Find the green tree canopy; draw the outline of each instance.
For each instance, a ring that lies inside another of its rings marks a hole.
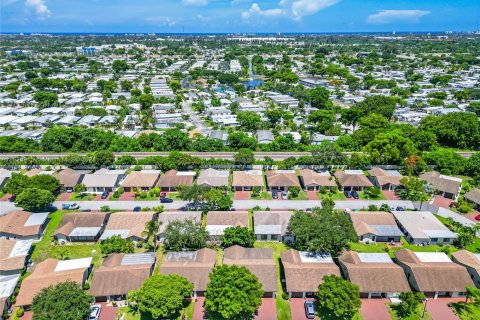
[[[345,215],[340,212],[335,211],[329,207],[325,208],[316,208],[311,212],[298,211],[292,217],[289,224],[289,229],[296,238],[295,246],[300,250],[304,250],[322,253],[327,252],[336,257],[341,251],[349,247],[349,243],[359,240],[350,220]]]
[[[254,163],[255,157],[254,159],[254,154],[252,150],[243,148],[243,149],[238,150],[238,151],[234,156],[234,160],[236,164],[243,165],[250,165]]]
[[[36,188],[50,191],[52,194],[56,194],[60,189],[60,183],[58,179],[51,175],[43,174],[39,174],[29,178],[29,186],[33,188]]]
[[[375,164],[400,164],[408,157],[416,153],[417,151],[412,141],[408,138],[403,137],[399,131],[392,131],[385,133],[381,133],[376,136],[375,139],[368,143],[364,149],[371,157],[371,162]]]
[[[134,245],[132,240],[130,239],[124,239],[120,236],[119,235],[115,235],[108,238],[101,243],[100,247],[103,254],[106,255],[114,253],[133,253],[134,251]]]
[[[308,89],[306,94],[312,106],[319,109],[329,109],[333,108],[333,104],[330,99],[330,93],[326,88],[318,86],[315,87],[311,89]]]
[[[29,184],[29,178],[26,176],[20,173],[12,173],[11,177],[8,179],[3,189],[3,191],[10,194],[17,195],[21,193]]]
[[[211,281],[207,284],[205,307],[209,313],[216,314],[226,319],[243,319],[251,317],[261,304],[261,298],[264,293],[261,285],[257,277],[250,272],[246,267],[234,265],[222,265],[216,267],[209,276]]]
[[[166,275],[157,274],[149,277],[138,291],[138,295],[137,297],[140,311],[151,315],[154,319],[163,318],[178,318],[183,305],[183,301],[185,298],[190,296],[193,290],[193,284],[186,279],[176,274]]]
[[[229,227],[224,230],[224,234],[221,238],[222,246],[226,248],[234,245],[238,245],[244,247],[252,248],[256,239],[255,234],[249,228],[237,226],[235,227]]]
[[[163,234],[164,242],[163,240],[164,245],[167,250],[176,251],[180,251],[188,249],[200,249],[206,246],[206,242],[208,237],[208,231],[205,230],[200,223],[197,223],[192,220],[187,220],[185,221],[173,221],[169,223],[165,230]]]
[[[90,313],[90,303],[92,302],[93,298],[86,293],[78,283],[71,281],[67,281],[41,290],[33,299],[32,305],[33,317],[36,320],[49,320],[53,319],[74,320],[83,320],[87,319]]]
[[[332,275],[326,275],[323,279],[323,283],[319,285],[318,292],[318,300],[322,314],[325,314],[333,318],[342,319],[352,319],[353,317],[358,311],[361,306],[360,291],[358,286],[338,276]]]
[[[35,212],[39,212],[45,210],[49,205],[55,201],[55,198],[50,191],[36,188],[25,188],[16,198],[16,205],[22,208],[27,211]]]

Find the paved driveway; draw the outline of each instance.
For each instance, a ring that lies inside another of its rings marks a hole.
[[[388,201],[389,200],[399,200],[400,198],[396,195],[394,191],[384,190],[382,192]]]
[[[318,200],[317,196],[317,192],[315,191],[307,191],[308,199],[311,200]]]
[[[60,194],[57,198],[58,201],[68,201],[69,199],[72,195],[72,193],[68,193],[64,192],[65,193],[60,193]]]
[[[290,301],[290,307],[292,318],[293,319],[303,320],[307,320],[304,307],[305,299],[301,298],[291,298]]]
[[[262,304],[257,311],[255,315],[254,319],[259,320],[276,320],[277,318],[276,306],[275,299],[273,298],[262,298]]]
[[[100,315],[99,320],[116,320],[117,308],[112,306],[107,306],[107,303],[99,303],[102,307]]]
[[[436,206],[448,209],[450,204],[453,202],[454,202],[454,200],[436,195],[433,199],[432,204]]]
[[[361,313],[364,319],[365,320],[391,320],[386,304],[389,302],[387,299],[362,299]]]
[[[250,198],[250,191],[235,191],[234,196],[234,200],[249,200]]]
[[[119,198],[120,201],[135,201],[135,193],[131,192],[125,192],[121,194]]]
[[[203,297],[197,297],[194,307],[193,320],[203,320],[204,318],[205,311],[204,308],[204,304],[205,298]]]
[[[440,298],[436,299],[429,299],[427,303],[427,309],[430,315],[432,320],[457,320],[459,319],[448,305],[451,301],[452,302],[464,301],[464,299],[446,298]]]

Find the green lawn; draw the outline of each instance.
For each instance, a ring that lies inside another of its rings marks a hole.
[[[333,192],[322,193],[318,192],[317,194],[317,198],[320,200],[321,200],[327,196],[332,198],[332,200],[346,200],[346,198],[343,192]]]
[[[472,303],[468,303],[465,307],[465,302],[461,302],[457,303],[452,303],[451,306],[454,311],[458,317],[462,320],[475,320],[480,319],[480,305],[476,305]]]
[[[97,195],[91,194],[85,194],[85,193],[81,196],[77,193],[72,193],[71,198],[70,196],[69,201],[87,201],[94,200],[96,196]]]
[[[364,253],[383,253],[388,252],[388,247],[386,244],[382,243],[373,243],[367,244],[359,242],[357,243],[351,243],[350,245],[350,249],[357,252]]]
[[[365,192],[358,192],[360,199],[367,200],[387,200],[384,194],[381,191],[380,193],[377,197],[373,198],[374,197],[368,197],[363,193]]]
[[[422,304],[417,307],[416,313],[413,314],[405,317],[400,317],[397,312],[399,304],[389,304],[388,307],[389,312],[392,319],[397,320],[395,319],[410,320],[431,320],[431,318],[428,312],[425,309],[425,313],[422,319],[422,315],[424,310],[424,306]]]
[[[96,268],[101,264],[102,257],[101,256],[99,244],[86,244],[56,245],[52,245],[53,239],[52,235],[59,225],[64,214],[70,214],[73,212],[60,210],[55,212],[54,212],[49,215],[50,221],[40,242],[34,244],[34,248],[31,259],[37,263],[49,258],[64,259],[73,259],[78,258],[93,257],[93,263]],[[92,250],[96,250],[96,254],[92,254]]]
[[[150,314],[146,314],[138,312],[139,313],[135,313],[128,307],[120,307],[117,313],[117,316],[121,316],[123,313],[124,317],[124,320],[154,320],[156,319],[152,318]],[[193,319],[194,307],[195,303],[194,300],[190,300],[192,301],[185,301],[183,311],[187,320],[189,320]],[[183,319],[181,314],[175,319],[179,320]]]
[[[308,194],[304,191],[300,191],[297,197],[293,198],[289,198],[289,200],[308,200]]]
[[[284,291],[281,280],[280,280],[283,276],[283,268],[280,263],[281,253],[289,249],[286,245],[280,242],[261,242],[257,241],[254,245],[255,248],[271,248],[273,251],[273,255],[276,262],[277,270],[277,281],[278,291],[276,297],[277,319],[282,320],[287,320],[292,319],[290,309],[289,301],[282,298],[282,294]]]
[[[250,198],[253,200],[272,200],[272,198],[271,193],[264,191],[262,192],[260,192],[258,197],[253,197],[252,194]]]

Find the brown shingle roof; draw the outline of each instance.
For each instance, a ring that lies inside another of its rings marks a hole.
[[[377,167],[374,168],[368,171],[370,176],[375,177],[376,177],[377,180],[380,186],[387,185],[385,184],[390,184],[398,186],[402,184],[401,183],[400,180],[404,178],[403,176],[399,175],[392,175],[387,172],[387,171]]]
[[[234,171],[233,173],[232,186],[237,187],[262,187],[264,186],[263,175],[251,174],[249,172],[243,171]]]
[[[477,273],[480,274],[480,258],[472,253],[472,252],[465,250],[462,250],[452,253],[452,257],[454,261],[462,265],[476,270]]]
[[[76,171],[69,168],[68,168],[56,173],[52,174],[52,176],[58,179],[60,183],[63,187],[68,187],[72,188],[79,183],[84,174],[81,173]]]
[[[32,213],[24,211],[15,211],[0,217],[0,233],[4,233],[16,235],[25,237],[38,235],[41,231],[41,225],[35,225],[25,226],[25,224],[32,214]]]
[[[249,227],[249,217],[247,211],[211,211],[207,213],[206,224],[207,226],[212,225],[229,225],[234,226]]]
[[[154,212],[117,212],[110,215],[108,222],[106,226],[105,231],[110,230],[129,230],[128,237],[144,238],[142,234],[144,232],[146,224],[154,218]]]
[[[106,257],[101,267],[97,269],[94,273],[91,281],[90,294],[96,297],[100,297],[127,294],[132,291],[138,290],[151,274],[153,263],[133,264],[122,265],[121,262],[125,254],[114,254]]]
[[[256,211],[253,216],[255,233],[258,234],[258,228],[261,226],[270,226],[281,225],[281,236],[287,234],[288,225],[293,214],[293,212],[289,211]]]
[[[267,181],[268,186],[271,187],[296,187],[294,186],[300,187],[298,176],[293,172],[270,171],[267,171],[266,175]]]
[[[165,275],[172,274],[177,274],[189,280],[194,286],[194,291],[205,291],[209,280],[209,275],[215,266],[217,254],[215,250],[204,248],[194,252],[169,252],[164,263],[160,266],[160,273]]]
[[[178,172],[175,170],[170,170],[160,177],[158,181],[158,185],[161,187],[177,187],[181,185],[187,186],[191,186],[192,185],[194,180],[194,176],[192,175],[177,175]]]
[[[378,234],[371,226],[385,226],[389,225],[392,226],[397,227],[397,225],[394,217],[391,213],[387,212],[349,212],[349,215],[355,230],[358,236],[361,236],[367,234]]]
[[[344,171],[335,171],[335,176],[338,180],[339,184],[343,187],[369,187],[373,186],[373,185],[364,174],[349,174]]]
[[[480,189],[476,188],[469,191],[470,192],[465,193],[464,198],[478,204],[480,204]]]
[[[101,227],[104,223],[107,217],[107,213],[73,213],[69,214],[66,214],[63,216],[60,224],[53,234],[54,235],[62,234],[68,236],[75,228],[84,227]]]
[[[474,285],[467,271],[464,267],[452,262],[423,262],[417,257],[413,251],[407,249],[403,249],[395,252],[395,256],[398,261],[408,266],[411,270],[420,291],[425,292],[435,292],[439,291],[454,292],[464,292],[467,286],[472,286]]]
[[[25,264],[26,257],[28,253],[18,256],[11,256],[12,251],[19,240],[9,240],[0,238],[0,271],[3,272],[8,271],[19,270],[23,268]]]
[[[34,296],[44,288],[66,281],[74,281],[83,286],[84,275],[86,270],[87,269],[83,268],[61,271],[54,271],[59,261],[55,259],[48,259],[38,264],[32,274],[24,279],[22,283],[17,297],[16,304],[18,306],[26,306],[31,305]]]
[[[192,220],[195,222],[201,222],[201,217],[202,215],[200,211],[189,211],[181,212],[177,211],[174,211],[170,212],[163,212],[159,214],[158,219],[158,220],[160,224],[158,234],[162,234],[170,223],[174,221],[181,221]]]
[[[159,174],[155,173],[144,173],[140,171],[134,171],[129,174],[121,184],[122,187],[132,188],[135,187],[146,188],[150,188],[154,187],[157,182],[159,178]]]
[[[277,284],[276,265],[273,256],[273,250],[270,248],[244,248],[236,245],[225,249],[224,254],[223,263],[229,265],[233,265],[233,264],[247,267],[259,280],[262,285],[262,289],[266,292],[277,292]]]
[[[331,176],[321,175],[314,171],[310,169],[304,169],[300,171],[300,175],[302,176],[305,186],[336,186],[336,184],[335,179]]]
[[[318,291],[318,287],[323,281],[323,277],[326,275],[335,275],[340,276],[340,271],[337,265],[333,262],[302,262],[299,251],[293,249],[289,249],[281,254],[281,259],[285,272],[286,286],[287,292],[314,292]]]
[[[352,251],[346,251],[339,256],[339,262],[344,265],[347,270],[349,280],[360,287],[360,292],[401,292],[410,291],[410,287],[404,272],[401,267],[392,262],[388,263],[374,262],[362,262],[356,252]]]
[[[209,169],[203,170],[200,173],[197,179],[197,184],[201,185],[205,185],[209,186],[214,187],[228,186],[229,175],[229,171],[221,171],[210,168]]]
[[[440,191],[454,194],[458,194],[462,183],[461,179],[444,175],[437,172],[433,171],[431,172],[427,172],[419,176],[420,179],[426,181],[435,189]]]

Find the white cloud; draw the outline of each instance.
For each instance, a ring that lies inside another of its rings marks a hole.
[[[430,11],[420,10],[381,10],[377,13],[369,16],[368,15],[367,22],[373,24],[386,24],[394,22],[399,22],[418,23],[422,17],[431,13]]]
[[[259,17],[273,17],[284,16],[299,21],[306,16],[312,15],[326,8],[335,5],[342,0],[280,0],[277,8],[262,10],[258,4],[259,3],[253,3],[249,10],[242,12],[242,18],[246,20],[256,16]]]
[[[183,4],[187,6],[204,6],[208,4],[208,0],[182,0],[182,4]]]
[[[51,13],[45,2],[45,0],[26,0],[25,3],[26,6],[34,10],[40,19],[44,19],[50,17]]]
[[[179,21],[170,17],[164,16],[156,16],[154,17],[149,17],[145,19],[148,22],[155,25],[166,26],[171,27],[177,25],[178,22]]]

